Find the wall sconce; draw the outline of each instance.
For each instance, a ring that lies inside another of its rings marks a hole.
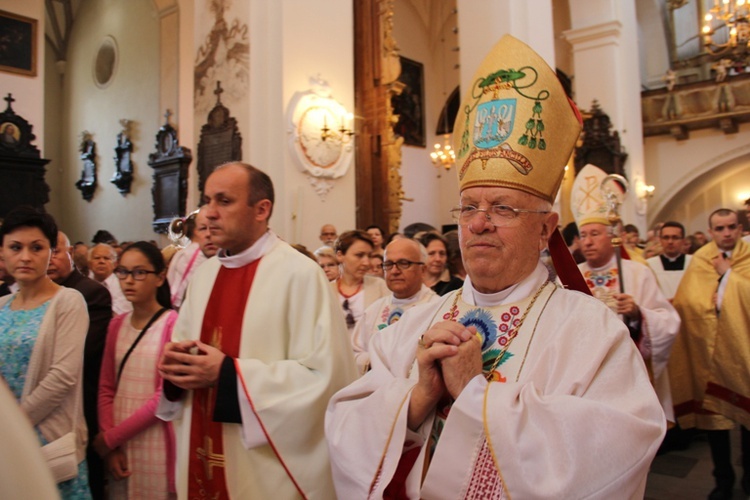
[[[319,76],[310,77],[310,90],[295,93],[289,104],[287,114],[289,122],[289,144],[292,157],[299,168],[309,179],[317,194],[323,197],[332,189],[334,180],[344,176],[353,161],[354,147],[352,139],[355,135],[353,114],[346,109],[343,104],[334,98],[329,84]]]
[[[654,196],[653,195],[655,190],[655,186],[646,184],[641,180],[639,180],[636,185],[636,194],[639,199],[646,200]]]
[[[340,124],[339,128],[335,130],[328,127],[328,113],[324,113],[323,118],[323,126],[321,129],[321,138],[324,142],[329,139],[336,140],[340,140],[344,143],[348,143],[355,134],[351,129],[346,127],[346,123],[351,123],[353,119],[353,113],[347,113],[338,120]]]

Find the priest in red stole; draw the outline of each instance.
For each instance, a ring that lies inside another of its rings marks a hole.
[[[340,499],[388,498],[519,499],[643,498],[648,470],[664,434],[666,422],[643,361],[622,322],[605,305],[588,295],[559,287],[539,258],[559,220],[551,208],[582,125],[553,70],[530,48],[512,36],[504,36],[481,65],[459,109],[454,132],[460,203],[453,211],[467,277],[462,288],[405,312],[399,321],[375,334],[369,345],[371,371],[332,397],[325,420],[336,492]],[[564,245],[561,254],[575,265]]]
[[[213,242],[222,249],[216,258],[211,258],[198,269],[192,279],[175,328],[172,342],[166,346],[159,368],[165,380],[158,415],[165,420],[174,420],[177,442],[177,486],[179,498],[333,498],[333,489],[329,461],[323,431],[324,410],[331,395],[357,376],[347,333],[338,305],[319,266],[279,239],[268,227],[274,198],[272,181],[265,173],[246,164],[232,163],[217,168],[207,179],[201,213],[205,213]]]

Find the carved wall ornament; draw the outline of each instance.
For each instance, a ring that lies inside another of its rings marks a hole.
[[[110,182],[116,185],[120,193],[123,195],[130,193],[130,189],[133,178],[133,165],[131,159],[133,145],[129,137],[129,126],[131,121],[127,119],[121,119],[120,123],[122,127],[122,131],[117,135],[117,145],[115,148],[115,173]]]
[[[31,205],[41,209],[49,200],[49,188],[45,181],[45,165],[51,160],[43,159],[37,147],[30,143],[36,139],[32,131],[33,127],[29,122],[12,109],[12,104],[15,100],[10,93],[3,99],[8,103],[5,111],[0,114],[0,217],[4,217],[9,211],[21,204]]]
[[[184,217],[186,213],[188,170],[192,157],[190,149],[179,145],[176,130],[168,123],[171,112],[167,111],[165,115],[165,124],[161,127],[156,135],[155,152],[150,154],[148,164],[154,169],[152,191],[154,217],[152,225],[155,232],[164,234],[168,232],[170,222],[177,217]]]
[[[201,128],[200,140],[198,144],[198,155],[197,166],[199,178],[198,188],[202,195],[206,180],[216,167],[227,162],[242,160],[242,140],[236,119],[231,116],[230,110],[221,103],[221,95],[224,91],[218,80],[214,92],[216,96],[216,103],[213,109],[209,112],[206,123]]]
[[[332,92],[327,82],[317,76],[310,78],[310,90],[295,93],[290,102],[287,113],[289,121],[290,151],[295,163],[301,171],[312,178],[337,179],[345,175],[353,161],[354,149],[351,115],[341,103],[332,97]],[[312,185],[316,187],[316,192],[323,198],[333,185],[331,182],[322,183],[311,180]]]
[[[575,169],[576,175],[588,163],[596,165],[608,174],[616,174],[625,176],[624,165],[628,155],[623,148],[617,131],[612,131],[612,126],[610,118],[600,107],[598,101],[594,99],[589,117],[585,118],[583,124],[582,139],[575,151]]]
[[[83,199],[90,202],[92,198],[97,185],[96,158],[96,144],[93,140],[91,132],[83,131],[81,135],[81,143],[79,149],[81,154],[80,157],[83,163],[80,179],[74,185],[81,191]]]

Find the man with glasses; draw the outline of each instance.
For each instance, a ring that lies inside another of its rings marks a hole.
[[[666,298],[671,301],[674,297],[685,270],[688,266],[692,257],[683,253],[685,237],[685,228],[680,222],[668,221],[663,224],[659,231],[659,240],[664,253],[647,259],[647,263],[656,276],[660,287]]]
[[[369,346],[371,370],[331,399],[325,420],[337,495],[341,498],[632,498],[642,496],[649,467],[667,425],[640,356],[619,319],[594,298],[556,286],[539,256],[557,226],[558,214],[551,211],[568,159],[581,130],[580,118],[553,72],[540,56],[515,38],[505,35],[482,63],[459,109],[454,132],[460,200],[456,211],[460,245],[467,276],[463,287],[435,301],[409,310],[399,321],[374,335]],[[573,262],[558,233],[552,255]]]
[[[709,216],[709,230],[712,240],[695,253],[674,298],[674,304],[684,321],[675,345],[669,368],[676,416],[682,429],[694,428],[706,430],[711,450],[716,488],[710,493],[709,499],[732,499],[735,476],[730,457],[730,431],[737,423],[741,424],[742,458],[743,475],[741,485],[745,494],[750,494],[750,407],[747,403],[750,399],[750,315],[750,245],[741,240],[741,231],[736,212],[726,209],[718,209]]]
[[[406,311],[417,305],[429,302],[438,297],[431,289],[423,284],[424,268],[427,257],[425,248],[415,240],[400,238],[386,246],[382,267],[385,273],[385,282],[391,293],[377,300],[366,309],[363,316],[355,326],[352,336],[352,341],[355,359],[361,375],[370,369],[369,343],[373,335],[388,326],[397,322]]]

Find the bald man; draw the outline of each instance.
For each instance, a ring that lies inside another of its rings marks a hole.
[[[427,253],[423,245],[412,239],[396,239],[385,248],[383,266],[386,284],[391,293],[377,300],[366,309],[363,316],[355,327],[352,338],[354,354],[361,375],[370,369],[370,358],[368,350],[370,340],[377,332],[398,321],[405,312],[415,306],[437,299],[438,295],[423,283]]]

